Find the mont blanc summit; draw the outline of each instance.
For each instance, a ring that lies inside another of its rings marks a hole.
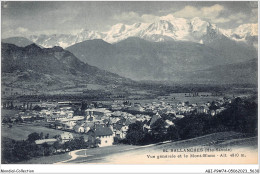
[[[33,35],[29,37],[29,39],[41,46],[46,47],[60,46],[64,48],[68,47],[75,44],[86,40],[101,39],[109,43],[116,43],[120,41],[124,40],[130,37],[139,37],[139,38],[154,42],[161,42],[173,40],[176,41],[184,41],[200,43],[202,44],[216,37],[224,36],[232,40],[248,43],[250,45],[257,46],[257,33],[258,29],[257,24],[243,24],[234,29],[222,29],[211,23],[198,17],[195,17],[191,19],[179,18],[175,17],[171,14],[169,15],[163,16],[150,23],[145,23],[139,22],[131,24],[118,23],[112,26],[109,30],[105,32],[93,31],[87,29],[83,29],[76,34],[71,34]]]

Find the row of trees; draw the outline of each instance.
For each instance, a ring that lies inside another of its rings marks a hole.
[[[137,145],[141,145],[155,143],[164,141],[169,140],[174,140],[187,139],[196,137],[212,133],[227,131],[234,131],[248,134],[249,135],[257,135],[257,104],[254,102],[239,98],[236,98],[233,103],[229,104],[226,110],[217,115],[213,117],[206,115],[202,114],[198,115],[194,113],[181,119],[171,119],[175,117],[172,115],[162,115],[162,118],[158,119],[152,126],[151,124],[151,129],[149,132],[143,128],[144,123],[138,122],[129,125],[129,129],[126,136],[126,139],[121,142],[131,144]],[[170,126],[167,129],[165,120],[169,119],[174,122],[174,125]]]
[[[166,124],[165,120],[161,119],[158,119],[151,127],[151,131],[148,132],[147,130],[143,128],[143,123],[139,121],[130,125],[125,139],[120,142],[129,144],[138,145],[144,145],[149,144],[156,143],[169,140],[179,140],[180,138],[179,131],[176,126],[169,126],[168,128],[164,127],[166,126]]]

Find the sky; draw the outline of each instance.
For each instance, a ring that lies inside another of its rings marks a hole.
[[[217,25],[218,27],[226,29],[232,29],[242,24],[251,23],[257,23],[258,11],[257,1],[253,2],[239,1],[231,1],[227,2],[221,1],[203,1],[189,1],[152,1],[148,2],[136,1],[121,2],[117,1],[110,2],[102,1],[75,2],[63,1],[56,2],[46,1],[21,1],[19,2],[1,1],[1,33],[3,38],[14,36],[21,36],[37,34],[58,34],[62,33],[67,34],[74,34],[83,29],[86,29],[98,31],[107,31],[113,25],[118,23],[131,24],[138,22],[152,22],[161,16],[171,14],[176,17],[189,18],[199,17]]]

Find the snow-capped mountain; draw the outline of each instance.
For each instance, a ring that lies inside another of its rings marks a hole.
[[[120,24],[114,25],[109,31],[105,33],[106,37],[102,39],[110,43],[114,43],[125,39],[129,37],[138,37],[147,40],[155,42],[159,42],[163,41],[172,40],[184,41],[201,42],[202,37],[206,35],[209,30],[214,30],[218,31],[217,26],[213,25],[208,22],[204,21],[197,17],[190,20],[182,18],[176,18],[172,15],[168,15],[162,17],[158,20],[152,23],[136,23],[132,25],[128,25]]]
[[[244,42],[248,43],[250,45],[254,45],[252,46],[257,47],[258,43],[258,25],[256,24],[243,24],[238,27],[234,29],[225,30],[221,29],[221,32],[226,36],[232,39],[232,40]]]
[[[85,29],[76,34],[77,35],[69,34],[61,34],[45,35],[41,35],[37,36],[35,35],[29,37],[30,40],[46,48],[50,48],[54,46],[60,46],[64,48],[65,48],[74,44],[77,43],[81,42],[85,40],[99,39],[104,38],[104,34],[100,33],[101,32],[92,31]]]
[[[237,28],[228,30],[220,29],[215,25],[196,17],[192,19],[177,18],[172,15],[166,15],[168,16],[163,16],[151,23],[135,23],[131,25],[127,25],[122,23],[117,24],[112,26],[109,31],[105,32],[99,32],[95,31],[83,30],[77,34],[61,34],[49,35],[31,36],[29,39],[38,44],[44,47],[60,46],[64,48],[68,47],[75,44],[86,40],[101,39],[109,43],[116,43],[120,41],[124,40],[130,37],[138,37],[149,41],[158,42],[173,40],[180,41],[189,41],[199,43],[209,43],[217,37],[226,37],[232,40],[245,42],[256,47],[257,45],[257,39],[258,31],[257,24],[243,24]]]

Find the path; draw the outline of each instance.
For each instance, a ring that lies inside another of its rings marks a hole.
[[[78,159],[76,158],[80,157],[86,157],[89,155],[77,155],[76,153],[83,150],[88,150],[86,149],[81,149],[77,150],[69,152],[69,155],[72,157],[70,159],[55,163],[53,164],[62,164],[72,160]]]
[[[61,164],[66,163],[70,161],[72,161],[80,157],[89,157],[93,155],[79,155],[76,153],[81,151],[88,150],[90,149],[78,149],[80,150],[76,150],[69,152],[69,154],[71,157],[70,159],[55,163],[53,164]],[[152,144],[142,146],[138,146],[125,149],[121,150],[119,150],[115,153],[123,152],[127,151],[140,149],[142,148],[154,146],[158,145],[165,144],[172,142],[173,141],[167,141],[163,142]],[[116,148],[116,145],[112,145],[115,146]],[[109,147],[111,147],[110,145]]]

